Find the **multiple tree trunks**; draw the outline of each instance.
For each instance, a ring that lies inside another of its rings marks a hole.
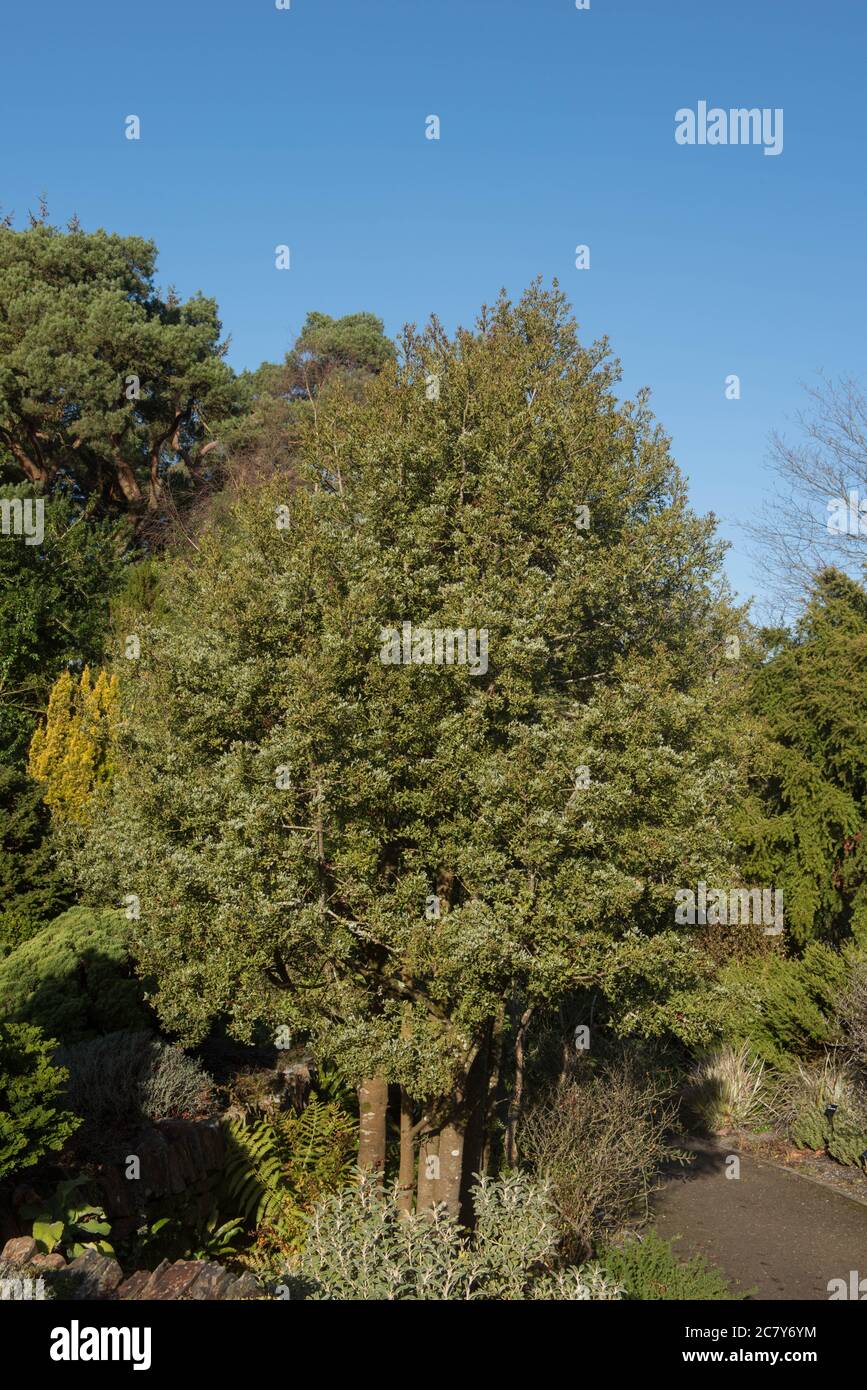
[[[498,1077],[502,1044],[501,1027],[490,1026],[473,1052],[468,1072],[457,1087],[448,1107],[439,1111],[446,1117],[437,1124],[426,1117],[416,1120],[416,1104],[403,1086],[399,1088],[400,1147],[397,1206],[402,1216],[443,1205],[447,1213],[469,1227],[473,1220],[471,1189],[476,1176],[486,1170],[490,1111],[494,1096],[492,1077]],[[389,1091],[388,1085],[382,1077],[367,1078],[358,1088],[360,1113],[359,1167],[371,1172],[384,1172]],[[526,1015],[524,1033],[530,1020]]]

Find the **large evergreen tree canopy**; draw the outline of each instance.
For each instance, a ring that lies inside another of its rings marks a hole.
[[[767,733],[758,745],[759,763],[754,769],[753,795],[747,800],[743,834],[751,869],[761,881],[783,887],[787,925],[795,943],[802,945],[814,938],[836,943],[852,938],[867,945],[867,842],[865,836],[867,781],[867,729],[862,715],[867,701],[867,592],[861,584],[831,567],[819,573],[795,633],[784,640],[754,675],[752,701]]]
[[[93,820],[82,861],[92,893],[116,904],[130,892],[141,899],[135,950],[158,984],[156,1003],[165,1024],[192,1042],[222,1016],[242,1038],[261,1020],[304,1032],[358,1078],[383,1074],[417,1098],[459,1096],[476,1047],[507,998],[553,1003],[574,987],[603,978],[618,948],[675,985],[691,946],[673,934],[676,887],[732,877],[725,809],[738,788],[726,713],[736,674],[723,649],[736,621],[725,596],[712,520],[697,518],[645,397],[620,405],[606,343],[583,347],[560,291],[533,285],[516,305],[503,298],[470,331],[406,330],[398,363],[386,365],[360,400],[337,387],[323,396],[300,437],[293,491],[278,479],[238,497],[162,587],[165,611],[140,623],[141,660],[123,663],[118,771]],[[485,629],[488,668],[428,663],[422,639],[410,664],[383,664],[383,629]],[[686,1017],[661,991],[652,992],[655,1014]],[[667,941],[671,970],[662,969],[659,947]]]
[[[75,224],[65,233],[36,218],[26,231],[0,226],[0,468],[12,482],[24,478],[49,490],[64,481],[99,510],[161,511],[165,503],[166,472],[173,464],[191,483],[207,469],[206,456],[219,442],[219,422],[237,408],[237,385],[225,360],[215,301],[198,294],[182,303],[171,291],[163,297],[154,284],[156,247],[143,238],[84,232]]]

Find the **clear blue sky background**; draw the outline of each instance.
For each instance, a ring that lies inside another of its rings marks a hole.
[[[160,282],[217,297],[236,368],[282,357],[311,307],[336,315],[365,308],[381,314],[390,333],[435,311],[449,328],[465,322],[503,286],[516,295],[536,274],[561,279],[588,339],[606,333],[623,364],[626,392],[648,383],[699,511],[714,510],[734,548],[727,567],[738,592],[762,594],[763,577],[742,527],[770,486],[763,469],[770,429],[791,430],[801,391],[817,372],[865,376],[865,78],[867,6],[857,0],[598,0],[584,13],[570,0],[295,0],[282,12],[269,0],[42,0],[7,8],[3,21],[1,202],[22,220],[43,189],[56,222],[76,211],[84,225],[154,237],[160,249]],[[784,107],[784,152],[773,159],[755,147],[681,148],[674,141],[674,111],[703,99],[718,106]],[[291,272],[273,269],[277,243],[292,247]],[[591,271],[574,269],[575,244],[591,245]],[[124,117],[142,118],[141,142],[124,138]],[[741,376],[742,400],[724,399],[727,374]],[[441,117],[441,141],[424,139],[425,116]]]

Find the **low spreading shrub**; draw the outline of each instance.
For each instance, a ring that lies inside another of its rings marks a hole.
[[[761,955],[732,964],[721,972],[721,982],[729,995],[730,1010],[727,1022],[727,1040],[746,1044],[752,1053],[766,1063],[778,1068],[793,1066],[797,1059],[815,1056],[835,1038],[836,1026],[835,1013],[849,971],[846,956],[821,943],[811,942],[800,959],[791,959],[775,954]]]
[[[57,1059],[69,1072],[64,1100],[90,1125],[100,1129],[110,1125],[200,1116],[212,1113],[215,1107],[215,1089],[212,1081],[197,1060],[186,1055],[182,1050],[143,1031],[121,1031],[58,1050]]]
[[[0,1015],[12,1021],[33,1023],[64,1044],[122,1029],[147,1027],[151,1019],[144,1004],[142,985],[134,976],[128,948],[129,924],[119,911],[96,912],[78,906],[60,916],[0,961]]]
[[[669,1242],[664,1241],[655,1230],[651,1229],[640,1237],[600,1249],[599,1258],[607,1276],[625,1289],[624,1297],[631,1301],[686,1300],[709,1301],[737,1300],[747,1296],[732,1292],[723,1273],[698,1255],[685,1262],[678,1261]]]
[[[400,1216],[396,1189],[385,1189],[379,1180],[366,1175],[315,1207],[310,1220],[305,1247],[292,1272],[284,1277],[283,1286],[294,1295],[320,1300],[540,1300],[617,1299],[621,1289],[597,1266],[566,1266],[559,1255],[559,1222],[547,1188],[526,1174],[515,1173],[497,1180],[480,1179],[473,1191],[476,1226],[472,1237],[441,1207],[430,1213]]]
[[[853,960],[851,971],[838,1006],[838,1017],[842,1033],[843,1045],[853,1067],[863,1080],[867,1083],[867,958],[859,956]]]
[[[867,1149],[867,1094],[840,1058],[827,1053],[821,1061],[799,1065],[780,1076],[772,1095],[770,1104],[779,1130],[797,1145],[817,1150],[825,1149],[836,1160],[847,1165],[864,1166]]]

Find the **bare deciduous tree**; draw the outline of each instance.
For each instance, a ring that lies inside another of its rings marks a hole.
[[[831,563],[860,579],[867,556],[867,393],[852,379],[833,381],[822,378],[818,385],[804,388],[811,406],[796,416],[801,438],[794,444],[776,431],[771,437],[770,467],[776,478],[775,496],[766,504],[761,520],[747,527],[756,543],[761,569],[771,577],[775,595],[787,607],[796,595],[800,596],[817,572]],[[862,499],[865,503],[863,522],[857,507]]]

